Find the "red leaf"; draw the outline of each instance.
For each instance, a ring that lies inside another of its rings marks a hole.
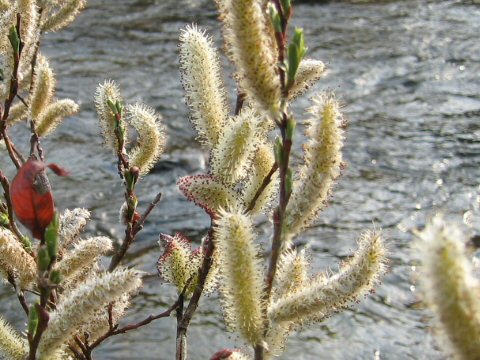
[[[10,188],[10,193],[13,209],[19,221],[31,231],[34,238],[43,239],[45,228],[49,225],[53,218],[54,214],[54,201],[49,182],[47,177],[44,171],[46,167],[51,168],[57,175],[64,176],[68,173],[64,169],[54,164],[47,165],[43,162],[31,159],[22,165],[12,182]]]

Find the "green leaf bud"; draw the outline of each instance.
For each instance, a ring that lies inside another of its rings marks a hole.
[[[14,53],[14,54],[18,55],[20,51],[20,38],[18,34],[17,30],[15,26],[11,26],[9,36],[9,40],[12,46]]]
[[[289,118],[288,118],[286,126],[286,139],[291,140],[293,139],[294,132],[296,127],[296,121],[291,117]]]
[[[62,276],[59,270],[53,270],[50,274],[49,278],[51,282],[57,285],[62,281]]]
[[[274,147],[274,151],[276,163],[281,167],[284,161],[283,146],[282,141],[278,136],[275,141]]]
[[[292,168],[288,168],[286,173],[285,186],[285,190],[288,198],[291,195],[293,186],[293,173],[291,169]]]
[[[9,221],[8,214],[0,213],[0,226],[4,227],[8,227],[10,222]]]
[[[36,305],[30,307],[30,309],[28,317],[28,332],[29,338],[33,339],[35,335],[37,328],[39,320],[38,312],[37,309]]]
[[[281,0],[281,5],[284,13],[287,18],[290,17],[291,11],[291,0]]]
[[[117,114],[117,110],[116,103],[114,103],[111,99],[107,99],[107,104],[110,109],[115,115]]]
[[[49,224],[45,230],[45,239],[47,246],[48,253],[51,259],[52,258],[56,258],[56,257],[58,253],[58,239],[59,221],[59,217],[57,212],[55,212],[54,216],[51,223]]]
[[[282,25],[280,16],[275,5],[271,3],[270,3],[268,8],[268,12],[275,32],[278,33],[282,33]]]
[[[46,247],[45,246],[41,246],[38,251],[37,258],[37,264],[39,271],[43,272],[47,270],[50,264],[51,260],[49,253]]]

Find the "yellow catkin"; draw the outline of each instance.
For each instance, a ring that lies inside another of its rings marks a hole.
[[[88,219],[90,219],[90,212],[86,209],[80,208],[76,208],[72,210],[66,209],[63,214],[60,215],[60,226],[59,230],[60,242],[60,249],[63,251],[71,245],[76,243],[79,238],[80,233],[81,233],[86,225]]]
[[[253,156],[261,141],[258,124],[259,120],[258,115],[252,109],[246,108],[236,117],[226,124],[220,136],[218,144],[212,152],[210,165],[212,174],[227,184],[234,185],[240,180],[246,177]]]
[[[112,241],[106,237],[99,236],[80,241],[75,245],[73,249],[69,250],[63,258],[56,263],[56,271],[57,269],[65,280],[75,276],[98,261],[101,256],[105,255],[112,250]]]
[[[141,175],[147,174],[157,161],[164,149],[165,141],[164,129],[160,122],[160,116],[150,107],[143,104],[127,105],[126,112],[126,119],[136,130],[139,136],[138,141],[139,144],[131,150],[129,154],[130,160],[130,165],[138,167]]]
[[[28,353],[28,345],[26,340],[22,339],[18,334],[4,319],[0,317],[0,356],[2,359],[15,360],[24,360]]]
[[[115,104],[116,102],[123,103],[119,88],[115,82],[111,80],[108,80],[98,86],[95,93],[94,100],[100,125],[105,143],[106,146],[113,151],[116,152],[118,147],[118,143],[115,132],[115,116],[114,114],[108,105],[107,101],[109,100]],[[124,139],[128,139],[127,133]]]
[[[358,248],[354,256],[342,265],[339,272],[333,275],[321,274],[317,276],[311,281],[306,283],[301,289],[289,294],[274,302],[268,309],[269,318],[276,322],[290,322],[295,325],[310,321],[319,321],[357,300],[373,288],[379,277],[384,272],[385,250],[380,234],[375,232],[367,232],[360,238]]]
[[[32,256],[26,252],[21,243],[16,238],[14,234],[8,230],[0,227],[0,266],[4,272],[13,272],[17,278],[18,283],[21,289],[26,289],[31,287],[36,279],[37,272],[36,269],[36,264]]]
[[[183,177],[178,180],[177,185],[179,189],[189,201],[193,201],[197,205],[207,211],[207,213],[213,214],[217,212],[222,208],[241,206],[243,204],[238,193],[229,186],[226,185],[211,175],[201,175],[187,176]]]
[[[192,256],[193,256],[189,240],[182,235],[177,233],[174,237],[165,234],[161,234],[160,239],[160,244],[164,251],[157,264],[157,268],[161,277],[166,281],[176,286],[178,293],[181,293],[189,280],[192,282],[189,284],[196,283],[193,278],[198,271],[198,264],[192,260]],[[192,288],[190,285],[186,292],[191,293]]]
[[[58,100],[48,105],[45,109],[40,115],[37,120],[37,128],[36,128],[38,135],[43,137],[51,134],[64,119],[71,116],[75,114],[79,111],[79,107],[73,100],[67,99],[61,99],[63,100]]]
[[[58,304],[56,310],[50,313],[50,318],[48,326],[43,335],[39,347],[39,360],[45,360],[51,359],[51,356],[64,347],[81,326],[89,323],[94,319],[97,312],[105,308],[110,302],[114,301],[124,294],[131,294],[137,291],[142,284],[141,277],[141,273],[135,270],[118,269],[113,272],[100,274],[95,277],[89,279],[84,283],[79,285],[69,293],[64,295],[63,299]]]
[[[277,116],[280,103],[280,83],[277,71],[277,57],[275,45],[267,27],[266,14],[263,0],[224,0],[219,7],[224,26],[224,36],[228,55],[236,66],[237,74],[241,89],[246,92],[251,101],[255,102],[259,108],[270,113],[273,118]]]
[[[10,86],[10,81],[13,70],[13,52],[7,36],[0,36],[0,67],[3,73],[3,77],[0,81],[0,99],[2,103],[9,94]],[[15,24],[16,15],[18,11],[18,8],[16,2],[11,5],[9,9],[4,12],[0,12],[0,34],[8,34],[11,26]]]
[[[304,147],[304,164],[300,170],[299,180],[295,182],[293,192],[286,210],[286,220],[289,234],[295,235],[308,226],[315,220],[317,213],[325,207],[334,181],[340,174],[342,163],[341,149],[343,145],[343,120],[339,111],[339,106],[332,94],[321,94],[313,98],[314,105],[308,110],[312,116],[306,134],[309,140]]]
[[[237,211],[228,212],[222,211],[219,219],[216,223],[214,241],[220,264],[220,286],[223,297],[223,302],[226,321],[228,325],[239,333],[247,341],[253,345],[262,344],[264,327],[263,310],[264,306],[263,295],[263,269],[259,255],[259,248],[254,242],[254,235],[253,226],[250,218]]]
[[[465,245],[468,240],[467,236],[455,225],[446,223],[441,216],[437,215],[429,222],[424,230],[418,233],[420,239],[418,243],[423,267],[420,280],[423,286],[423,292],[426,301],[433,313],[440,333],[442,337],[441,346],[457,360],[474,360],[480,358],[480,305],[479,301],[480,295],[480,282],[476,276],[472,265],[467,255]]]
[[[26,119],[28,115],[28,107],[22,102],[16,102],[10,109],[9,117],[8,117],[7,122],[10,126],[16,123]]]
[[[180,39],[180,68],[182,76],[182,83],[186,93],[185,98],[190,110],[190,114],[191,120],[198,134],[199,140],[209,148],[215,147],[222,128],[228,117],[228,110],[226,100],[226,96],[222,79],[219,58],[212,41],[204,32],[194,25],[188,26],[181,32]]]
[[[46,58],[40,56],[37,62],[34,79],[34,83],[30,103],[30,115],[36,121],[40,113],[44,111],[47,105],[51,102],[55,88],[55,79],[54,74]]]
[[[325,71],[325,66],[323,62],[318,60],[308,59],[303,59],[300,64],[296,76],[295,81],[289,92],[289,99],[293,99],[302,94],[306,91],[320,79],[324,75]]]
[[[43,32],[53,31],[57,31],[71,23],[85,6],[87,0],[68,0],[60,2],[59,7],[55,9],[52,13],[47,16],[43,22],[41,27]]]

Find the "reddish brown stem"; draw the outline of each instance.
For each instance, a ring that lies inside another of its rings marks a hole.
[[[256,203],[258,199],[266,188],[270,183],[274,174],[277,170],[278,169],[278,165],[276,162],[272,167],[270,171],[267,175],[262,182],[261,186],[258,189],[253,198],[246,209],[245,212],[249,212],[254,208]]]

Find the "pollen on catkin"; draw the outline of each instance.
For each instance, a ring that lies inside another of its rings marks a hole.
[[[96,313],[91,321],[78,329],[77,334],[82,340],[86,337],[86,334],[88,334],[88,341],[92,343],[101,336],[105,334],[109,329],[109,314],[108,309],[104,308]],[[130,304],[130,298],[128,294],[120,296],[120,298],[112,302],[111,313],[111,320],[113,324],[117,324],[124,314]],[[73,345],[76,346],[75,342]]]
[[[27,253],[20,242],[16,238],[12,232],[4,228],[0,227],[0,266],[4,272],[13,272],[17,279],[20,289],[25,289],[30,288],[36,279],[37,272],[36,268],[36,264],[33,257]]]
[[[83,230],[87,222],[90,218],[90,212],[86,209],[80,208],[76,208],[72,210],[66,209],[63,214],[61,214],[59,219],[60,225],[59,229],[60,247],[62,249],[66,249],[70,245],[76,243],[80,234]]]
[[[9,115],[7,121],[7,122],[10,126],[16,123],[26,119],[28,116],[28,108],[25,104],[21,102],[17,102],[12,107],[11,105]]]
[[[173,237],[166,234],[161,234],[159,243],[164,252],[157,262],[157,268],[160,275],[164,280],[176,286],[178,294],[182,292],[188,281],[190,281],[189,286],[186,290],[186,294],[190,294],[193,290],[195,282],[195,276],[198,271],[199,265],[198,261],[192,261],[193,255],[190,242],[186,237],[178,233]]]
[[[283,251],[278,261],[273,287],[273,299],[278,299],[291,293],[294,293],[302,288],[307,281],[308,269],[310,262],[304,250],[300,251],[298,254],[296,250],[287,249]]]
[[[337,311],[347,306],[371,290],[385,269],[385,248],[379,233],[368,231],[360,237],[358,248],[352,258],[345,262],[337,273],[330,275],[323,273],[319,274],[311,281],[305,284],[302,288],[275,301],[268,309],[269,318],[273,321],[280,322],[288,321],[296,325],[311,321],[320,321]]]
[[[190,117],[193,125],[198,134],[199,141],[209,148],[213,148],[217,143],[220,132],[228,117],[228,110],[225,91],[221,73],[219,57],[211,39],[205,33],[205,31],[199,30],[195,25],[185,27],[180,34],[179,58],[180,60],[180,69],[182,77],[182,82],[185,92],[185,100],[190,109]]]
[[[242,195],[244,203],[248,206],[253,200],[257,192],[261,187],[263,182],[271,170],[275,163],[275,159],[271,147],[266,144],[261,144],[255,151],[252,162],[251,167],[248,171],[249,176]],[[256,200],[254,206],[248,214],[255,215],[267,209],[275,195],[278,187],[278,173],[275,173],[272,177],[271,181]]]
[[[252,345],[263,344],[264,320],[263,316],[264,302],[263,298],[264,276],[263,267],[259,255],[259,247],[254,242],[254,234],[253,225],[250,218],[237,210],[228,211],[221,211],[215,225],[215,234],[214,238],[215,246],[219,259],[220,269],[220,286],[226,322],[229,327],[236,331],[247,341]]]
[[[99,236],[83,240],[78,242],[72,249],[68,251],[62,259],[56,263],[55,267],[60,273],[64,279],[67,279],[77,275],[77,274],[90,267],[99,260],[101,256],[105,255],[112,250],[112,242],[108,237]]]
[[[79,111],[79,107],[73,100],[67,99],[61,99],[63,100],[58,100],[48,105],[45,109],[45,111],[41,112],[37,120],[37,134],[42,137],[46,136],[53,132],[62,121],[67,117],[69,117],[75,114]]]
[[[117,102],[123,103],[119,88],[115,82],[111,80],[107,80],[98,86],[95,93],[94,100],[100,125],[105,143],[106,146],[115,152],[117,151],[118,143],[115,131],[115,116],[107,102],[110,101],[115,104]],[[125,135],[125,139],[128,139],[127,135]]]
[[[89,323],[94,319],[97,312],[103,309],[111,302],[119,298],[124,294],[131,294],[137,291],[142,284],[141,275],[139,271],[127,269],[118,269],[110,273],[97,274],[97,277],[91,278],[71,291],[63,296],[56,309],[50,313],[50,318],[48,326],[41,339],[39,347],[39,360],[47,360],[53,354],[64,346],[78,330],[82,326]]]
[[[423,264],[420,280],[423,288],[423,295],[433,314],[443,341],[439,343],[450,355],[459,360],[472,360],[480,358],[480,305],[478,301],[480,294],[480,282],[476,276],[471,262],[468,258],[465,246],[468,239],[458,226],[445,222],[441,215],[436,215],[427,225],[423,231],[417,233],[419,239],[416,244],[420,250],[420,258]]]
[[[213,215],[217,213],[219,209],[223,208],[239,206],[243,205],[238,193],[233,189],[217,179],[214,176],[202,174],[198,175],[181,177],[177,182],[177,185],[179,189],[189,201],[193,201],[197,205],[205,210],[208,214]]]
[[[4,359],[13,360],[24,360],[28,353],[28,345],[26,340],[21,338],[17,332],[2,318],[0,316],[0,358]]]
[[[317,81],[324,75],[325,71],[325,65],[322,61],[311,59],[303,59],[300,63],[295,79],[293,86],[289,89],[289,99],[293,99],[302,94],[310,88]]]
[[[230,121],[226,123],[222,132],[219,138],[218,145],[213,149],[210,164],[212,174],[227,184],[233,185],[240,180],[246,177],[249,166],[255,151],[261,143],[258,114],[253,110],[246,107],[240,114]]]
[[[277,72],[277,57],[275,44],[266,27],[268,23],[265,19],[267,15],[263,6],[263,0],[247,0],[243,1],[233,0],[224,0],[223,4],[219,7],[223,24],[224,36],[227,52],[236,67],[237,75],[241,90],[247,93],[248,97],[262,110],[270,113],[272,117],[276,117],[280,106],[280,81]]]
[[[13,71],[13,52],[7,36],[2,36],[0,39],[0,68],[2,71],[3,75],[0,81],[0,100],[3,102],[9,93],[10,87],[10,81]],[[8,34],[10,28],[14,23],[18,9],[16,2],[14,2],[7,11],[0,13],[0,34]]]
[[[56,4],[57,6],[52,12],[45,17],[41,25],[42,32],[57,31],[71,23],[85,6],[87,0],[68,0],[66,1],[62,1]]]
[[[53,97],[56,83],[54,74],[47,59],[43,56],[39,56],[35,70],[33,85],[30,101],[30,116],[36,121],[41,112],[45,111],[46,106],[50,103]]]
[[[165,136],[163,127],[160,122],[161,117],[150,107],[143,104],[137,103],[138,104],[126,106],[126,119],[131,126],[138,132],[138,143],[129,153],[130,165],[138,167],[141,175],[147,174],[157,161],[164,149],[165,143]]]
[[[343,145],[343,120],[339,110],[339,106],[333,95],[323,93],[313,98],[313,106],[308,110],[312,116],[306,132],[308,141],[304,147],[304,163],[300,170],[299,178],[294,184],[294,188],[286,212],[287,231],[292,235],[298,234],[302,230],[307,227],[315,220],[316,216],[326,205],[334,181],[340,174],[342,163],[341,149]]]

